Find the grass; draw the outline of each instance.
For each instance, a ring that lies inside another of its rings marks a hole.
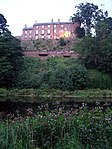
[[[96,149],[101,148],[106,149],[110,149],[112,145],[112,130],[111,119],[112,109],[108,108],[104,111],[99,107],[96,108],[88,111],[86,107],[87,106],[82,106],[79,111],[75,110],[72,109],[68,111],[64,111],[63,108],[62,108],[58,110],[56,109],[52,111],[47,111],[47,110],[43,112],[41,111],[36,114],[33,113],[32,109],[28,109],[26,117],[21,117],[20,113],[18,112],[16,118],[11,115],[7,115],[6,119],[0,123],[0,148],[9,149],[27,149],[25,148],[32,149],[89,149],[93,148]]]
[[[32,89],[12,89],[8,90],[6,89],[0,88],[0,96],[4,98],[2,99],[5,100],[5,97],[20,97],[22,100],[22,97],[31,98],[32,101],[36,98],[43,100],[54,100],[52,101],[56,100],[56,101],[61,99],[65,99],[65,100],[69,98],[73,98],[71,99],[80,101],[82,100],[85,101],[93,101],[94,98],[94,102],[96,100],[102,101],[100,100],[105,100],[109,98],[110,102],[112,98],[112,90],[107,90],[93,89],[83,90],[67,91],[56,90],[54,89],[48,90]]]

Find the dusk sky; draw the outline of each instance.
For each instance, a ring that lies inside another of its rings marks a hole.
[[[112,18],[112,0],[72,0],[0,0],[0,13],[2,13],[7,20],[8,23],[6,23],[10,26],[9,29],[12,33],[15,36],[20,35],[22,34],[22,30],[24,27],[26,23],[28,27],[32,27],[36,19],[38,23],[43,22],[50,22],[52,18],[55,22],[59,19],[62,21],[69,21],[71,15],[72,16],[75,12],[75,6],[76,6],[81,3],[85,3],[87,2],[92,3],[98,5],[100,9],[106,10],[109,12],[109,16],[111,16]],[[103,4],[102,6],[100,5]]]

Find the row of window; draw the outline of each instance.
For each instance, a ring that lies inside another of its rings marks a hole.
[[[36,35],[35,37],[36,39],[43,38],[44,39],[45,38],[50,39],[52,37],[50,35],[46,36],[42,35]],[[31,34],[30,36],[25,35],[26,40],[27,38],[31,38]],[[55,39],[59,37],[58,36],[54,36]]]
[[[40,27],[42,27],[43,28],[47,27],[43,25],[41,26]],[[56,26],[58,25],[54,25],[54,28],[58,27]],[[47,25],[48,28],[50,28],[50,25]],[[37,27],[35,28],[39,28],[39,27],[40,26],[35,26]],[[63,27],[63,25],[60,26]]]
[[[54,29],[54,33],[57,33],[67,31],[67,28],[59,30]],[[45,30],[41,30],[41,34],[44,34],[45,32]],[[50,34],[50,30],[47,30],[47,33]],[[40,31],[36,30],[36,34],[40,33],[38,32]],[[29,33],[30,34],[33,32],[30,30]],[[25,31],[25,35],[29,32]]]

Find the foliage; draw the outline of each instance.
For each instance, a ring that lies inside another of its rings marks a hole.
[[[75,62],[77,61],[73,59],[69,60],[69,61],[63,58],[64,59],[56,58],[52,58],[45,61],[42,61],[38,59],[30,58],[26,58],[25,67],[24,65],[23,70],[20,74],[18,78],[18,86],[22,88],[36,88],[47,89],[51,88],[65,90],[84,89],[88,84],[88,77],[86,68],[78,62]]]
[[[0,35],[5,32],[9,32],[10,31],[6,28],[10,25],[7,25],[7,21],[4,16],[0,13]]]
[[[97,22],[98,21],[106,17],[107,17],[108,14],[107,11],[103,13],[103,11],[99,9],[97,5],[95,5],[92,3],[85,3],[87,4],[82,3],[75,7],[76,8],[77,8],[76,12],[73,16],[72,18],[72,22],[79,22],[82,26],[83,24],[83,26],[85,30],[85,35],[90,35],[92,27],[93,28],[95,28],[95,25]]]
[[[89,88],[94,88],[107,89],[107,88],[110,89],[112,88],[112,78],[107,74],[101,72],[97,70],[87,70],[89,71],[90,81]]]
[[[20,41],[14,37],[9,33],[3,33],[0,37],[0,86],[4,86],[8,87],[13,85],[14,81],[21,66],[22,58],[22,50],[20,46]]]
[[[112,47],[112,36],[110,35],[109,35],[105,38],[101,40],[100,41],[100,37],[85,37],[81,40],[80,44],[75,45],[75,49],[80,53],[80,58],[83,62],[86,67],[90,69],[96,69],[101,70],[105,72],[110,73],[112,72],[112,49],[111,51]]]
[[[77,37],[80,38],[84,36],[85,36],[85,32],[84,28],[78,27],[77,27],[75,31]]]
[[[14,118],[12,114],[8,115],[6,120],[0,123],[0,132],[1,136],[0,143],[0,147],[3,148],[13,149],[16,148],[21,149],[30,148],[34,148],[59,149],[57,148],[64,149],[62,148],[68,149],[72,149],[77,148],[75,149],[83,148],[81,149],[96,148],[94,149],[101,148],[111,148],[112,144],[112,127],[110,121],[111,123],[111,109],[105,109],[105,112],[98,107],[96,109],[92,109],[91,111],[87,110],[85,105],[83,105],[79,111],[75,110],[72,109],[68,111],[64,111],[63,109],[55,110],[50,112],[46,110],[42,112],[41,109],[35,116],[33,113],[32,109],[28,109],[26,117],[22,118],[18,110],[17,112],[17,116],[15,117]],[[12,118],[13,120],[10,119]]]
[[[61,46],[65,46],[66,44],[66,40],[65,42],[64,38],[60,37],[62,38],[59,38],[59,45]]]
[[[96,35],[99,39],[101,41],[106,38],[109,36],[107,35],[112,35],[112,18],[111,17],[107,17],[109,18],[106,18],[102,20],[99,21],[96,25]]]

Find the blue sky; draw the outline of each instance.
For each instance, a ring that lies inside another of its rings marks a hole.
[[[93,3],[97,5],[101,8],[105,10],[108,10],[110,16],[112,17],[112,10],[111,12],[112,6],[112,0],[102,0],[104,1],[98,0],[0,0],[0,13],[2,13],[7,20],[9,27],[10,25],[9,29],[12,33],[15,36],[20,35],[22,34],[22,30],[24,27],[26,23],[29,27],[33,26],[33,24],[37,19],[37,22],[50,22],[53,17],[54,22],[55,20],[56,22],[59,18],[62,21],[69,21],[70,17],[71,16],[72,16],[75,11],[75,6],[81,3],[87,3],[85,2]],[[101,6],[99,5],[103,4],[105,5]]]

